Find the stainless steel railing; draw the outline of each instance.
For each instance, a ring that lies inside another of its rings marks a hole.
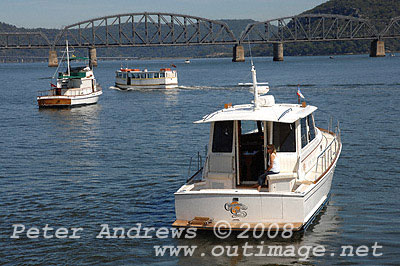
[[[318,156],[316,161],[315,168],[315,173],[314,180],[318,181],[317,180],[317,175],[321,175],[326,172],[336,158],[338,154],[340,148],[341,142],[341,135],[340,131],[339,122],[338,122],[334,132],[331,131],[332,127],[332,122],[330,122],[328,128],[328,133],[333,135],[334,137],[332,140]]]

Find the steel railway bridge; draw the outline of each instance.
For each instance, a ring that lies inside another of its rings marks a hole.
[[[371,40],[370,57],[385,56],[384,40],[390,38],[400,38],[400,17],[393,18],[378,30],[371,20],[355,17],[324,14],[307,14],[270,20],[249,24],[238,37],[229,28],[227,24],[220,21],[187,15],[164,13],[132,13],[101,17],[76,23],[65,27],[55,36],[47,36],[41,32],[15,32],[11,33],[5,32],[0,32],[0,49],[49,49],[49,66],[58,66],[56,49],[64,47],[66,39],[73,48],[88,48],[91,62],[97,66],[96,48],[113,47],[183,46],[202,45],[233,45],[233,62],[244,61],[244,52],[243,43],[264,44],[274,44],[274,61],[283,61],[283,44],[295,42],[347,41],[360,40]]]

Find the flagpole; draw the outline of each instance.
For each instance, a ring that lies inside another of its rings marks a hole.
[[[298,104],[302,103],[301,102],[301,98],[299,94],[297,92],[298,98]],[[300,86],[298,83],[297,90],[299,90],[299,86]]]

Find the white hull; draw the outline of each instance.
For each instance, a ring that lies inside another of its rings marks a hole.
[[[119,83],[115,83],[115,86],[121,89],[127,90],[128,89],[139,89],[137,90],[146,89],[173,89],[178,87],[178,83],[168,84],[154,84],[136,85],[128,85]]]
[[[276,223],[281,225],[288,224],[293,224],[295,230],[300,230],[317,214],[320,209],[326,202],[329,196],[335,166],[333,166],[319,182],[304,194],[286,193],[260,193],[256,190],[246,190],[242,189],[197,191],[186,193],[181,191],[188,189],[183,186],[179,191],[175,193],[175,201],[176,217],[177,221],[189,221],[196,217],[208,217],[215,223],[219,221],[225,221],[232,225],[232,229],[238,229],[246,223],[253,227],[260,223],[266,225]],[[237,200],[241,204],[246,207],[243,211],[242,217],[236,217],[226,210],[225,205]]]
[[[72,106],[81,105],[87,105],[94,104],[98,102],[99,96],[103,93],[100,91],[98,92],[96,92],[89,95],[83,96],[77,96],[71,97],[71,104]]]
[[[102,93],[102,91],[96,91],[96,92],[85,95],[73,96],[41,96],[37,97],[37,102],[38,100],[39,107],[69,107],[86,105],[95,104],[98,102],[99,97]]]

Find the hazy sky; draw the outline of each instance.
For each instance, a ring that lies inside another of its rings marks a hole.
[[[62,0],[0,0],[0,21],[20,27],[31,28],[41,27],[48,28],[58,28],[88,19],[110,15],[114,15],[123,13],[146,12],[160,12],[173,13],[197,16],[212,19],[242,19],[246,18],[260,21],[298,14],[315,6],[327,1],[328,0]]]

